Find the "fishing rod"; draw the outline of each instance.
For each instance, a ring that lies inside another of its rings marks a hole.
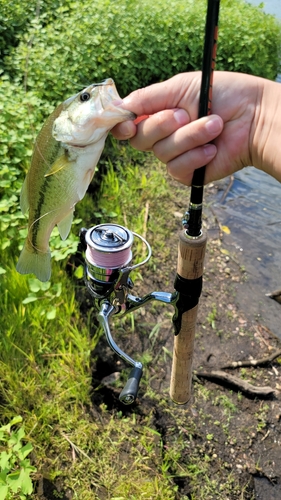
[[[202,230],[202,217],[204,182],[206,165],[194,171],[191,188],[189,209],[183,222],[184,228],[180,235],[179,240],[177,274],[174,286],[178,294],[176,304],[179,314],[174,316],[175,333],[170,390],[171,399],[178,404],[185,404],[191,399],[192,365],[194,348],[195,330],[197,316],[198,304],[202,289],[202,279],[207,236]],[[218,30],[218,21],[220,0],[208,0],[202,70],[202,77],[199,104],[198,119],[211,114],[212,89],[213,73],[215,64]]]
[[[179,404],[183,404],[189,401],[191,394],[192,364],[198,303],[202,288],[203,265],[207,238],[202,229],[202,209],[205,166],[194,172],[191,190],[189,209],[183,222],[184,228],[179,237],[178,264],[173,293],[157,291],[152,292],[142,297],[132,295],[133,283],[130,276],[131,272],[147,263],[151,256],[151,247],[143,237],[118,224],[100,224],[89,229],[82,228],[80,232],[80,240],[85,251],[85,282],[98,310],[98,319],[105,333],[108,343],[114,352],[132,367],[128,380],[119,397],[120,401],[127,405],[133,403],[136,399],[143,369],[142,364],[129,356],[117,345],[112,336],[110,324],[111,317],[133,311],[152,301],[156,301],[174,306],[173,322],[175,334],[170,391],[170,395],[173,401]],[[209,115],[211,109],[212,74],[214,69],[219,5],[219,0],[208,0],[202,73],[202,78],[198,118]],[[147,247],[147,254],[143,261],[132,265],[134,238],[139,238]]]

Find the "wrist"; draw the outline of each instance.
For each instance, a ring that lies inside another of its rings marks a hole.
[[[278,151],[281,140],[281,123],[280,119],[281,113],[281,84],[260,78],[257,81],[257,96],[255,116],[252,125],[252,138],[251,143],[252,155],[251,153],[252,162],[255,167],[264,171],[281,182],[281,155]]]

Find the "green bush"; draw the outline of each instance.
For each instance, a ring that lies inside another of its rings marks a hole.
[[[17,46],[22,36],[33,23],[35,19],[40,17],[41,23],[46,24],[68,11],[71,0],[46,0],[42,1],[38,0],[22,0],[19,2],[8,0],[0,0],[0,71],[4,71],[3,58],[10,53],[11,47]],[[28,43],[32,43],[32,39],[30,39]]]
[[[219,27],[219,48],[217,62],[217,69],[241,72],[252,74],[266,78],[275,79],[280,68],[281,25],[273,16],[264,14],[260,8],[252,6],[243,1],[222,0],[221,13]]]
[[[4,70],[3,61],[4,56],[8,55],[12,47],[14,47],[18,44],[20,35],[27,27],[29,18],[33,18],[36,14],[36,2],[31,3],[27,1],[17,2],[12,2],[8,0],[0,0],[0,10],[1,14],[0,19],[0,70]]]
[[[44,114],[50,113],[51,109],[49,104],[41,100],[32,92],[24,92],[21,88],[14,85],[7,79],[2,79],[0,82],[0,94],[2,97],[0,101],[0,126],[1,144],[0,167],[0,250],[9,247],[21,232],[21,226],[26,227],[26,219],[21,213],[19,205],[19,196],[24,176],[29,167],[32,153],[33,141],[38,131],[38,125],[43,119]]]
[[[72,9],[47,24],[38,17],[32,24],[20,43],[5,61],[7,69],[22,82],[28,72],[27,83],[29,89],[33,89],[39,97],[51,100],[58,100],[72,93],[77,88],[110,76],[116,81],[119,91],[123,95],[134,89],[157,81],[166,79],[179,72],[201,68],[203,38],[206,12],[206,0],[191,1],[175,0],[168,2],[161,0],[137,2],[136,0],[118,0],[113,2],[109,0],[84,0],[82,9],[79,2],[72,2]],[[273,79],[277,72],[280,41],[280,28],[273,17],[265,14],[258,8],[253,7],[241,0],[222,0],[221,5],[218,69],[247,72]],[[33,40],[32,45],[27,42]]]

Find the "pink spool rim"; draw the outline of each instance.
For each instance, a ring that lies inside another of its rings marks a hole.
[[[112,269],[124,267],[132,260],[132,254],[131,249],[133,242],[133,233],[126,228],[117,224],[108,223],[110,224],[100,224],[88,230],[85,238],[87,246],[86,253],[86,259],[91,265],[105,269]]]
[[[94,266],[101,267],[107,269],[119,268],[125,266],[132,260],[132,256],[131,247],[123,250],[113,252],[109,252],[101,251],[95,249],[87,246],[86,253],[86,257],[88,262]]]

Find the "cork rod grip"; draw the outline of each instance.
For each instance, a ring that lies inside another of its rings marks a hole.
[[[191,308],[183,312],[181,319],[181,325],[179,333],[175,336],[174,343],[170,391],[170,396],[173,401],[178,404],[184,404],[188,402],[191,396],[192,374],[192,367],[194,347],[195,329],[196,325],[198,304]],[[203,275],[204,260],[207,238],[205,234],[196,239],[188,238],[185,231],[182,231],[179,238],[178,259],[177,272],[180,277],[187,280],[196,280]]]

